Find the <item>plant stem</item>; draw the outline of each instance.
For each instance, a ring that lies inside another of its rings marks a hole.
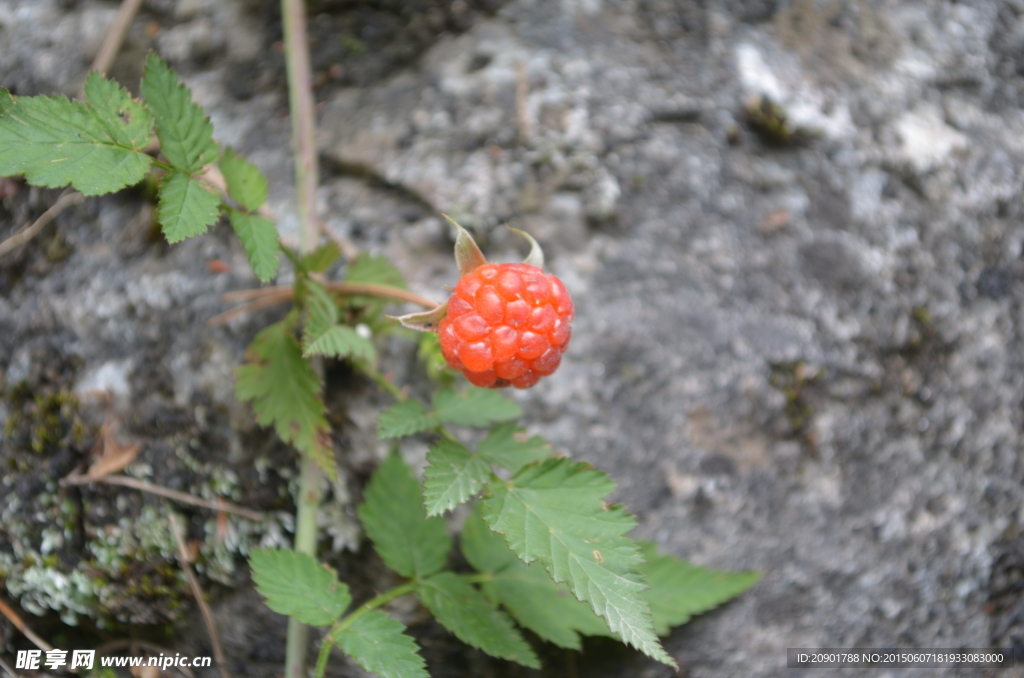
[[[317,516],[322,496],[321,472],[315,461],[308,455],[302,455],[300,465],[300,480],[294,546],[294,550],[315,557],[317,541]],[[293,618],[289,618],[286,648],[286,678],[305,678],[307,652],[309,637],[309,627],[297,621]]]
[[[361,361],[358,365],[367,377],[368,377],[384,390],[391,394],[396,400],[400,402],[408,399],[408,395],[385,375],[368,363]]]
[[[305,21],[305,8],[302,0],[282,0],[282,16],[284,33],[295,166],[295,181],[297,196],[300,253],[310,252],[316,246],[319,233],[315,199],[318,182],[314,111],[312,94],[311,73]],[[317,515],[321,499],[321,472],[309,455],[302,455],[300,465],[300,480],[294,548],[298,552],[316,556],[317,534]],[[286,645],[286,678],[305,678],[309,635],[308,627],[290,617]]]
[[[320,231],[316,210],[316,191],[319,183],[318,174],[317,153],[315,145],[315,119],[310,60],[306,32],[305,8],[303,0],[282,0],[282,14],[286,51],[287,74],[291,115],[299,226],[299,251],[305,253],[315,248]]]
[[[392,589],[368,601],[351,613],[334,624],[326,636],[319,653],[313,678],[323,678],[333,642],[332,637],[337,633],[344,630],[360,617],[369,612],[386,604],[394,599],[410,593],[414,590],[415,582],[408,582]]]

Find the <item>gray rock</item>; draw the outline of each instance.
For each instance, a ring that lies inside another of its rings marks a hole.
[[[639,516],[638,534],[702,565],[765,572],[751,592],[669,635],[665,644],[690,676],[782,676],[786,647],[1022,647],[1021,547],[1022,299],[1023,11],[1018,2],[692,2],[688,0],[512,0],[449,31],[430,32],[414,58],[372,64],[373,78],[322,84],[319,134],[325,169],[321,198],[328,227],[367,250],[388,253],[421,293],[440,297],[455,278],[448,231],[434,213],[444,211],[473,229],[496,261],[520,257],[524,246],[498,226],[512,221],[535,233],[576,300],[575,338],[557,374],[516,398],[527,408],[529,428],[616,477],[617,497]],[[169,249],[147,239],[137,197],[93,199],[58,219],[56,228],[0,265],[0,361],[7,382],[45,374],[43,345],[79,363],[66,383],[124,389],[153,450],[143,460],[164,483],[176,476],[156,451],[189,450],[203,459],[182,483],[198,492],[220,476],[246,502],[270,506],[288,493],[289,457],[262,434],[225,385],[247,342],[267,315],[211,330],[203,322],[222,309],[217,294],[254,284],[238,245],[223,230]],[[140,31],[126,50],[156,46],[172,58],[212,116],[220,138],[240,147],[271,176],[271,201],[287,237],[293,218],[284,85],[273,77],[254,77],[243,93],[233,82],[241,62],[269,52],[274,33],[240,0],[214,10],[183,1],[178,13],[146,15],[163,29],[153,43]],[[0,84],[23,94],[75,90],[111,8],[95,3],[0,0]],[[228,651],[251,667],[264,660],[247,643],[277,634],[249,591],[224,597],[224,625],[241,618],[247,631],[233,635]],[[578,660],[580,676],[671,675],[648,661],[596,642]],[[377,396],[358,390],[342,425],[361,473],[380,454],[371,435]],[[754,95],[771,98],[800,135],[780,135],[773,147],[749,125],[748,105]],[[502,665],[427,650],[436,675],[521,675]],[[259,483],[217,474],[228,448],[233,469],[258,468],[277,479],[273,493],[250,496]],[[365,583],[366,554],[331,556],[345,574]],[[408,347],[390,346],[398,376],[415,382]],[[45,249],[59,237],[74,251],[63,262],[48,261]],[[15,202],[0,209],[0,237],[15,228]],[[349,22],[343,7],[324,2],[325,21]],[[355,538],[345,525],[329,536],[340,549]],[[349,486],[337,489],[333,515],[344,515]],[[229,261],[231,273],[211,274],[206,259]],[[561,675],[564,658],[553,653],[547,675]],[[250,538],[285,538],[280,525]],[[50,601],[44,582],[37,582],[37,601]],[[238,583],[226,567],[213,578]]]

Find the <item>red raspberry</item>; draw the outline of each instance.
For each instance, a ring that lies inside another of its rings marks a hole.
[[[496,388],[510,386],[528,388],[557,368],[570,338],[574,307],[566,288],[558,278],[532,264],[484,264],[460,278],[448,303],[448,311],[438,328],[442,354],[450,366],[463,372],[467,379],[476,386]]]

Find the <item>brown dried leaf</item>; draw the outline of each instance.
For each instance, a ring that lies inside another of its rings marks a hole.
[[[123,447],[119,444],[114,435],[115,425],[109,418],[101,427],[100,436],[101,454],[89,467],[87,475],[90,479],[97,480],[122,470],[135,460],[143,447],[142,443],[136,443]]]

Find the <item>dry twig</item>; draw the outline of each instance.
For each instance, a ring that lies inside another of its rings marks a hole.
[[[0,658],[0,667],[12,678],[20,678],[19,673],[18,675],[7,662]]]
[[[48,651],[54,648],[37,635],[29,628],[15,611],[0,599],[0,612],[27,638],[40,649],[44,651]]]
[[[98,52],[92,64],[91,69],[104,74],[108,71],[122,45],[133,20],[142,5],[143,0],[123,0],[122,4],[114,21],[109,28]]]
[[[516,116],[520,142],[525,143],[529,141],[532,135],[529,116],[528,103],[529,86],[527,72],[525,64],[521,61],[516,63],[516,81],[515,102]]]
[[[93,478],[87,475],[75,473],[62,479],[59,484],[64,487],[97,483],[127,487],[167,498],[183,503],[219,511],[223,511],[236,514],[254,521],[259,521],[264,518],[261,513],[235,505],[225,501],[215,502],[206,500],[184,493],[125,476],[115,475],[98,478]]]
[[[83,201],[86,197],[68,188],[62,194],[55,203],[40,216],[34,223],[0,243],[0,257],[30,241],[48,224],[67,208]]]
[[[222,678],[231,678],[215,624],[213,616],[204,598],[204,594],[197,578],[190,565],[190,557],[175,514],[171,513],[169,516],[172,530],[177,544],[179,564],[184,572],[202,615],[210,637],[213,653],[221,672]]]
[[[206,322],[211,326],[222,325],[238,315],[247,312],[269,307],[292,299],[294,295],[293,288],[288,285],[231,292],[222,295],[222,301],[230,302],[248,301],[248,303],[220,314]],[[363,282],[323,282],[324,288],[342,295],[361,295],[381,297],[416,304],[428,309],[436,308],[439,304],[435,301],[404,289],[382,284]]]

